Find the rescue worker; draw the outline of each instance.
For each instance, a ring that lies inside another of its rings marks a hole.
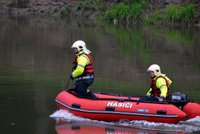
[[[92,59],[90,55],[91,51],[86,48],[86,46],[85,42],[81,40],[76,40],[71,47],[72,48],[74,49],[75,55],[76,55],[73,63],[74,63],[73,71],[72,72],[70,76],[70,77],[72,80],[76,78],[75,89],[74,89],[76,92],[78,97],[83,97],[88,96],[89,90],[86,89],[89,87],[92,83],[93,85],[94,77],[94,69],[92,63]]]
[[[149,91],[147,92],[147,96],[152,96],[157,97],[159,101],[163,101],[165,99],[169,99],[170,95],[169,92],[169,88],[172,83],[172,81],[165,75],[167,74],[162,74],[161,71],[160,66],[156,64],[152,64],[147,70],[147,71],[149,74],[151,78],[151,85]]]

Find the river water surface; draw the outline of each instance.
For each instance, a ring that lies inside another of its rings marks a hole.
[[[153,123],[142,121],[124,121],[108,123],[89,120],[76,117],[65,111],[59,110],[58,112],[54,100],[56,95],[66,86],[71,70],[74,55],[71,46],[75,40],[81,39],[85,41],[88,47],[92,52],[96,76],[94,84],[89,88],[93,91],[115,93],[119,94],[140,96],[145,95],[149,87],[149,78],[146,71],[149,65],[156,63],[160,65],[163,73],[166,73],[173,81],[171,92],[181,92],[186,94],[194,101],[200,102],[200,27],[195,27],[179,28],[140,26],[125,27],[114,25],[96,25],[90,22],[76,21],[78,22],[67,20],[63,21],[47,18],[13,18],[9,19],[0,19],[0,97],[1,133],[20,133],[45,134],[64,133],[83,133],[85,132],[80,130],[89,130],[85,133],[107,133],[107,134],[116,133],[154,134],[161,133],[200,133],[200,121],[199,117],[187,122],[182,122],[176,125]]]

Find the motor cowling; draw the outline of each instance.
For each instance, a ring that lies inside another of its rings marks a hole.
[[[189,102],[188,97],[188,96],[182,93],[178,92],[172,94],[171,94],[170,98],[171,96],[170,103],[174,105],[180,109],[182,110],[185,105]]]
[[[171,96],[171,100],[176,101],[187,101],[188,100],[188,96],[182,93],[178,92],[174,93],[172,93]]]

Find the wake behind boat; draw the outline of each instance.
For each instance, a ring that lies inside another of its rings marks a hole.
[[[93,93],[97,97],[94,99],[80,98],[70,92],[64,90],[58,94],[55,100],[57,105],[60,109],[64,109],[74,114],[74,115],[95,120],[110,121],[118,121],[122,119],[133,120],[144,120],[152,122],[173,123],[177,123],[180,121],[189,119],[200,115],[200,104],[191,102],[187,100],[171,101],[163,102],[149,101],[145,101],[140,98],[141,97],[125,96],[117,95],[101,93]],[[174,96],[175,98],[180,96]]]

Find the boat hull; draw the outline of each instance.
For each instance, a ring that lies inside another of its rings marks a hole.
[[[109,97],[106,99],[94,99],[96,100],[82,98],[78,98],[70,93],[66,91],[61,91],[63,92],[59,93],[55,100],[57,105],[60,109],[64,109],[74,114],[75,115],[95,120],[110,121],[118,121],[122,119],[133,120],[144,120],[152,122],[173,123],[177,123],[180,121],[185,119],[186,115],[186,113],[185,113],[175,106],[171,104],[159,103],[151,103],[141,102],[135,97],[129,98],[129,100],[125,100],[126,96],[125,96],[103,95],[103,97]],[[96,94],[96,96],[101,97],[102,97],[102,94]]]
[[[183,111],[187,114],[187,118],[190,119],[196,117],[196,116],[200,116],[200,104],[194,102],[190,102],[188,103],[183,107]]]

